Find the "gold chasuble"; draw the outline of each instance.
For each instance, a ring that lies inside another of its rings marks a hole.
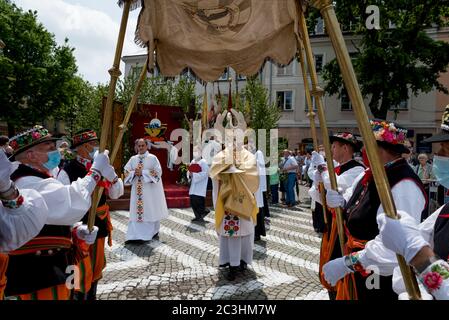
[[[219,153],[214,157],[210,171],[210,178],[219,180],[219,189],[216,206],[215,215],[215,225],[217,232],[220,227],[226,211],[241,218],[248,220],[256,221],[258,209],[254,195],[258,188],[259,184],[259,180],[255,155],[243,148],[237,151],[227,148]]]

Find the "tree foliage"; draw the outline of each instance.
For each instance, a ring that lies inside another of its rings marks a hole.
[[[276,103],[271,103],[270,105],[268,92],[259,79],[248,79],[243,93],[248,104],[244,103],[240,103],[239,105],[244,113],[246,113],[247,119],[251,128],[255,130],[260,129],[266,129],[268,135],[270,129],[277,128],[279,120],[281,116],[281,112]],[[245,107],[249,105],[249,110]]]
[[[449,43],[433,39],[426,31],[447,25],[449,14],[449,5],[448,1],[422,0],[337,0],[335,2],[336,12],[340,23],[356,35],[360,36],[360,43],[355,43],[357,50],[353,56],[353,63],[361,87],[362,95],[369,100],[369,107],[375,117],[385,119],[388,111],[403,102],[408,100],[410,93],[416,96],[421,93],[427,93],[435,89],[448,94],[447,89],[438,80],[441,73],[446,72],[449,62]],[[323,77],[327,84],[325,88],[326,92],[332,95],[341,93],[343,85],[340,69],[337,63],[335,59],[324,67]],[[377,5],[380,10],[380,30],[366,28],[365,22],[369,15],[365,9],[370,5]],[[317,16],[315,11],[309,18],[309,26],[313,26],[313,21]]]
[[[73,49],[69,47],[67,38],[62,46],[58,46],[55,41],[54,36],[46,30],[42,24],[37,21],[37,12],[27,11],[26,13],[8,0],[0,0],[0,38],[7,45],[0,54],[0,119],[7,122],[9,135],[13,135],[17,127],[33,125],[39,123],[70,103],[74,93],[73,87],[75,75],[77,71],[76,61],[73,55]]]

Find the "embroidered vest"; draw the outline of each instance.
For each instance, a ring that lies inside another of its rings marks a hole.
[[[434,228],[434,252],[441,258],[447,260],[449,259],[449,203],[444,206],[439,215],[435,223]]]
[[[368,241],[373,239],[377,236],[379,232],[376,220],[377,211],[381,203],[373,178],[365,187],[362,179],[355,188],[354,192],[345,207],[343,215],[348,229],[352,236],[358,239]],[[390,187],[392,188],[401,181],[406,180],[411,180],[419,187],[427,203],[427,196],[422,183],[418,176],[414,173],[412,168],[402,159],[392,164],[390,167],[386,168],[386,172]],[[424,207],[423,214],[426,209]]]
[[[65,283],[68,274],[65,274],[67,267],[73,263],[70,247],[71,247],[71,235],[70,226],[49,225],[45,225],[36,237],[20,248],[9,253],[9,263],[6,275],[7,277],[7,284],[5,292],[5,296],[13,296],[30,293],[46,288],[51,287]],[[24,165],[19,165],[18,169],[11,175],[11,179],[15,181],[22,177],[33,176],[45,179],[50,177],[43,173]]]
[[[71,182],[75,181],[79,178],[84,178],[88,172],[84,165],[83,165],[74,158],[65,164],[64,169],[68,175]],[[97,238],[103,238],[107,237],[109,233],[107,227],[107,219],[100,219],[97,215],[95,218],[95,226],[99,227]],[[100,207],[106,204],[106,198],[105,191],[102,195],[98,207]],[[87,225],[89,213],[88,211],[84,217],[83,216],[82,222]]]
[[[357,243],[364,243],[375,238],[379,232],[376,220],[377,211],[381,203],[373,178],[365,186],[362,179],[357,185],[351,198],[348,202],[343,213],[347,229]],[[379,276],[379,288],[375,290],[369,290],[366,285],[367,278],[357,271],[354,276],[357,293],[359,300],[397,300],[397,296],[392,289],[392,276]],[[391,188],[401,181],[408,180],[414,181],[420,189],[427,202],[427,197],[422,182],[405,160],[401,159],[386,167],[386,174]],[[352,253],[361,249],[359,248],[353,248]],[[423,212],[427,209],[425,205]]]
[[[339,176],[353,168],[357,167],[361,167],[365,168],[365,166],[357,161],[353,159],[349,161],[340,166],[335,168],[336,175]],[[330,259],[331,260],[338,258],[342,256],[341,252],[341,248],[339,244],[339,237],[338,232],[335,239],[334,245]],[[328,210],[327,209],[327,213],[329,224],[330,226],[332,222],[333,221],[333,217],[332,213]]]

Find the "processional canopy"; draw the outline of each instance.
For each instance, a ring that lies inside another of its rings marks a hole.
[[[179,75],[185,68],[190,68],[199,79],[208,82],[216,81],[223,73],[226,67],[231,67],[239,74],[247,76],[255,75],[260,70],[267,58],[280,65],[288,65],[294,58],[297,52],[299,35],[298,28],[298,0],[138,0],[132,2],[132,9],[141,6],[136,33],[136,43],[148,48],[149,67],[152,68],[156,59],[161,73],[165,76],[173,77]],[[120,0],[120,4],[127,0]]]

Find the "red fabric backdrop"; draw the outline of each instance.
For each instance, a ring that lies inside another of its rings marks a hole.
[[[136,112],[132,114],[130,121],[132,125],[130,146],[134,146],[135,139],[145,137],[145,125],[153,119],[157,117],[167,129],[164,135],[165,139],[169,141],[172,131],[181,127],[183,116],[183,112],[180,107],[159,105],[139,105]],[[179,177],[178,168],[180,166],[174,166],[173,171],[169,170],[167,167],[168,152],[164,149],[158,149],[152,148],[150,152],[158,157],[162,167],[163,173],[162,177],[164,185],[171,185],[175,184]],[[173,141],[175,146],[180,140],[179,141]],[[134,150],[131,151],[134,155]]]

